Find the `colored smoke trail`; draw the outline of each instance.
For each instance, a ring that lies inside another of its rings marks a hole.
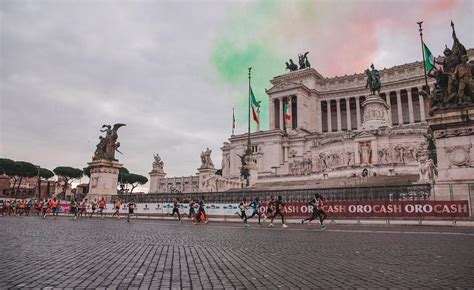
[[[388,65],[395,65],[380,57],[383,53],[392,54],[391,47],[381,47],[381,43],[394,41],[394,50],[397,45],[406,50],[406,54],[415,56],[405,61],[414,61],[421,57],[419,50],[419,37],[416,22],[423,18],[432,23],[427,27],[440,23],[446,26],[448,12],[470,5],[468,1],[449,0],[421,1],[272,1],[266,0],[243,4],[242,9],[235,12],[223,28],[212,53],[212,62],[220,79],[232,88],[236,104],[237,122],[242,125],[247,122],[247,67],[253,66],[252,83],[255,94],[262,102],[262,129],[268,129],[268,99],[264,91],[272,86],[269,82],[274,76],[285,74],[285,63],[290,57],[297,64],[297,54],[310,51],[309,58],[311,65],[325,77],[348,74],[360,73],[377,59],[376,67],[381,68]]]

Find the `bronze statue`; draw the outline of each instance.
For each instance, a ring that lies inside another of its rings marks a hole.
[[[248,151],[247,151],[242,155],[237,154],[241,161],[241,165],[240,172],[241,176],[246,180],[247,187],[249,184],[249,178],[250,174],[249,170],[246,165],[247,165],[247,161]]]
[[[372,63],[371,65],[371,69],[373,70],[366,69],[365,72],[367,76],[367,79],[366,88],[369,88],[371,92],[371,95],[374,95],[377,91],[379,95],[380,94],[381,84],[379,71],[375,69],[374,65]]]
[[[298,68],[296,64],[295,65],[292,59],[289,59],[289,62],[291,63],[286,62],[286,69],[290,70],[290,72],[296,71]]]
[[[117,142],[118,136],[117,132],[120,127],[125,126],[125,124],[117,123],[119,124],[114,124],[113,128],[109,125],[103,125],[100,131],[107,134],[104,136],[99,136],[99,142],[96,147],[96,150],[93,157],[93,160],[98,160],[103,159],[111,161],[118,161],[115,158],[115,151],[122,153],[118,149],[120,146],[120,142]]]
[[[309,68],[310,66],[310,64],[308,60],[307,55],[310,53],[308,52],[307,52],[303,54],[298,54],[299,60],[299,69]]]
[[[446,47],[443,53],[444,57],[441,61],[435,60],[436,63],[442,65],[442,69],[438,69],[428,72],[428,76],[436,79],[435,88],[431,93],[430,96],[431,107],[430,114],[431,116],[435,110],[471,104],[474,102],[473,97],[473,90],[474,86],[472,78],[473,72],[473,66],[467,63],[468,58],[466,49],[457,38],[453,22],[451,22],[453,43],[451,50],[446,45]],[[425,91],[421,93],[427,94]]]
[[[299,69],[311,68],[310,63],[307,56],[310,53],[308,52],[307,52],[303,54],[298,54]],[[289,64],[287,61],[286,64],[286,69],[291,71],[289,72],[292,72],[298,70],[298,66],[294,63],[292,59],[289,59]]]
[[[457,101],[459,105],[472,103],[473,102],[472,98],[473,94],[472,87],[473,89],[473,83],[471,67],[468,63],[467,65],[468,56],[464,54],[461,58],[461,63],[457,65],[453,74],[456,81],[458,87],[457,94]]]

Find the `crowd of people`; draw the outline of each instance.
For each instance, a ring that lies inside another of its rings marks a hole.
[[[269,227],[274,227],[273,221],[278,215],[281,219],[283,229],[287,227],[284,210],[285,204],[280,195],[275,200],[272,195],[266,202],[262,202],[257,196],[253,201],[248,201],[244,198],[238,205],[239,210],[235,213],[242,219],[246,227],[250,226],[248,220],[257,217],[260,226],[262,221],[270,220]],[[56,198],[48,199],[44,198],[35,201],[22,199],[4,200],[1,212],[2,216],[9,215],[15,215],[19,216],[24,215],[28,216],[32,210],[36,215],[40,216],[44,219],[50,215],[55,219],[61,211],[60,200]],[[70,203],[69,214],[76,219],[79,217],[87,217],[92,218],[96,213],[102,220],[105,216],[104,211],[106,208],[106,201],[103,197],[100,199],[94,198],[92,201],[85,198],[81,200],[73,199]],[[193,220],[194,226],[202,222],[206,224],[210,221],[205,210],[204,198],[197,200],[193,199],[189,201],[189,209],[188,213],[180,213],[181,206],[178,197],[173,202],[172,212],[166,215],[177,217],[179,222],[183,224],[182,217],[187,216],[189,220]],[[318,218],[322,229],[325,229],[324,221],[327,216],[323,209],[324,202],[322,196],[316,193],[312,199],[307,203],[313,208],[311,216],[301,220],[301,224],[308,223]],[[111,217],[120,219],[120,213],[123,203],[121,198],[116,198],[113,202],[114,211]],[[127,222],[130,222],[130,218],[135,216],[136,204],[132,198],[127,204]],[[264,212],[261,207],[267,207]],[[86,212],[89,207],[91,212]],[[247,215],[250,210],[251,214]]]

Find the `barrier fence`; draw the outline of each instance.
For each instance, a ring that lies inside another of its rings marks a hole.
[[[125,203],[133,199],[136,203],[159,204],[164,208],[171,207],[172,202],[177,198],[182,204],[182,208],[186,209],[189,201],[204,199],[206,205],[206,210],[227,209],[223,212],[215,211],[219,215],[233,215],[238,208],[239,202],[244,199],[251,201],[257,197],[264,201],[268,200],[271,196],[276,197],[280,195],[286,204],[285,209],[286,215],[290,217],[300,217],[309,215],[312,209],[308,203],[316,193],[322,194],[325,200],[324,210],[333,218],[428,218],[442,218],[463,219],[474,216],[472,206],[474,202],[474,184],[449,184],[441,186],[426,185],[419,185],[372,187],[326,188],[295,190],[261,191],[216,192],[198,193],[127,195],[120,196]]]

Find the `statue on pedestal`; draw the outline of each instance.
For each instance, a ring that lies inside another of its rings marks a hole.
[[[206,151],[201,153],[201,159],[202,165],[201,163],[201,168],[210,168],[214,169],[214,165],[212,161],[210,156],[212,151],[208,148],[207,147]]]
[[[162,172],[164,167],[164,163],[161,159],[159,155],[160,154],[154,154],[154,161],[152,165],[153,167],[153,171],[160,172]]]
[[[310,63],[307,56],[310,53],[308,52],[307,52],[303,54],[298,54],[298,57],[299,69],[311,68]],[[289,59],[289,64],[287,61],[286,64],[286,69],[291,71],[289,72],[292,72],[298,70],[298,66],[294,63],[292,59]]]
[[[115,158],[115,151],[122,153],[118,149],[120,146],[120,142],[117,142],[118,136],[117,132],[120,127],[125,126],[125,124],[117,123],[119,124],[114,124],[113,129],[111,125],[103,125],[100,132],[106,133],[105,136],[99,136],[99,142],[96,146],[96,150],[94,154],[93,159],[94,160],[104,159],[110,161],[118,161]]]
[[[292,59],[289,59],[289,62],[291,63],[286,62],[286,69],[290,70],[290,72],[296,71],[298,68],[299,67],[295,64],[294,63]]]
[[[432,159],[429,159],[429,151],[425,150],[427,151],[420,152],[418,155],[419,171],[419,178],[418,182],[421,183],[430,183],[434,181],[435,177],[437,174],[437,169]]]
[[[434,61],[438,64],[442,66],[442,68],[428,72],[428,76],[434,78],[436,81],[435,88],[431,95],[431,110],[430,114],[439,109],[443,109],[462,106],[469,105],[474,103],[474,84],[472,76],[473,76],[474,66],[467,63],[468,58],[466,49],[460,42],[456,35],[453,22],[451,22],[452,31],[453,45],[451,49],[446,46],[443,59]]]
[[[366,88],[369,88],[371,92],[371,95],[375,95],[375,92],[379,92],[377,93],[380,94],[381,84],[379,71],[375,69],[374,65],[372,63],[371,65],[371,70],[367,69],[366,68],[365,72],[367,76]]]

